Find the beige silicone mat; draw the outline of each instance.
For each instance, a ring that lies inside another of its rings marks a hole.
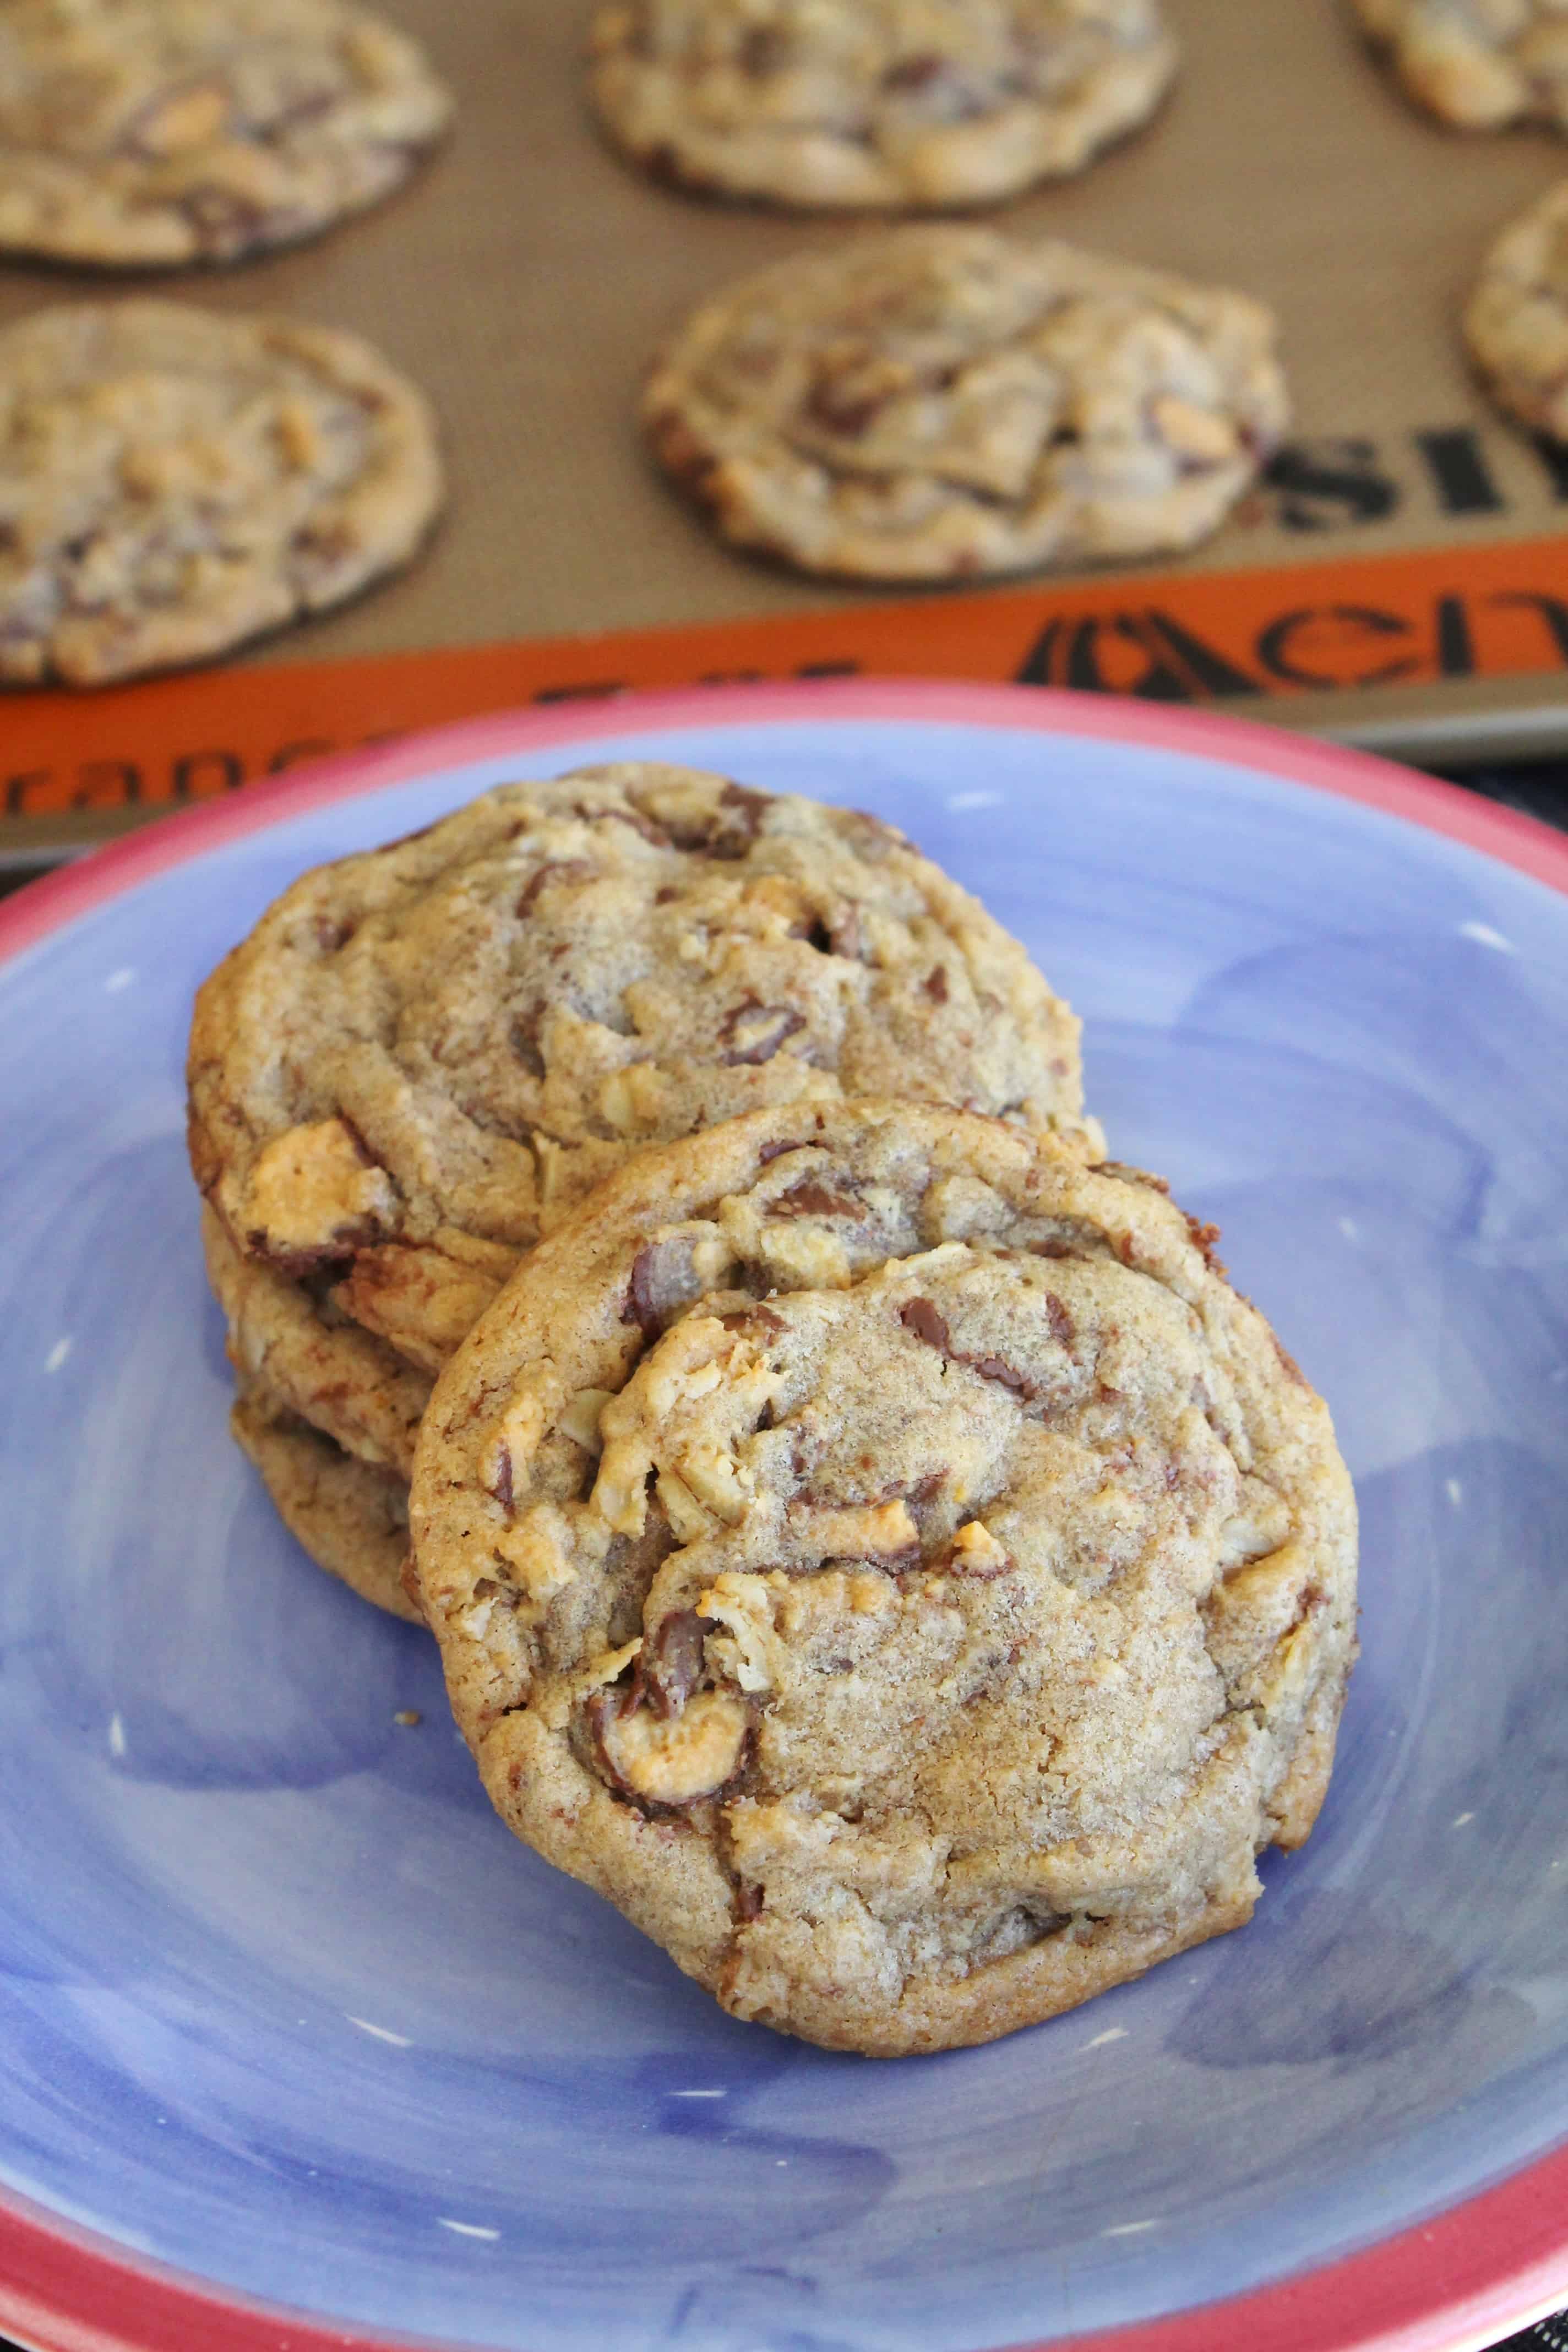
[[[1209,546],[1160,572],[1163,583],[1236,578],[1225,639],[1233,677],[1223,707],[1346,734],[1432,760],[1568,741],[1568,488],[1524,437],[1495,417],[1467,375],[1454,335],[1456,311],[1484,250],[1504,221],[1568,168],[1568,145],[1544,131],[1462,138],[1414,113],[1361,45],[1341,0],[1166,0],[1186,49],[1175,94],[1156,123],[1078,179],[1004,207],[998,219],[1255,291],[1281,315],[1298,436],[1281,469]],[[458,95],[452,142],[394,201],[305,248],[233,269],[157,280],[162,290],[225,309],[279,308],[366,332],[429,388],[445,422],[454,494],[441,534],[412,573],[339,614],[284,634],[230,666],[234,671],[590,633],[885,607],[889,593],[805,582],[723,551],[644,464],[628,419],[647,352],[689,305],[722,280],[801,245],[830,245],[851,225],[705,203],[645,182],[598,142],[580,100],[581,0],[384,0],[388,13],[422,37]],[[0,266],[0,321],[49,301],[154,283]],[[0,747],[33,761],[54,697],[0,700]],[[923,630],[941,661],[940,598],[913,596],[902,634],[917,667]],[[35,833],[63,788],[12,793],[13,837]],[[1108,587],[1137,601],[1140,573],[1084,581],[1103,614]],[[1302,576],[1254,591],[1243,575],[1288,567]],[[105,698],[105,755],[128,697]]]

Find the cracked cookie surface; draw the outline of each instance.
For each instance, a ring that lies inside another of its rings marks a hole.
[[[1160,104],[1178,58],[1159,0],[610,0],[593,23],[591,90],[599,116],[617,145],[657,172],[700,189],[799,207],[941,208],[995,201],[1043,179],[1078,172],[1106,144],[1139,127]]]
[[[639,1159],[534,1252],[443,1373],[420,1431],[411,1509],[416,1577],[458,1717],[496,1807],[520,1837],[610,1898],[732,2011],[834,2046],[888,2053],[981,2041],[1056,2012],[1249,1916],[1260,1848],[1306,1837],[1325,1791],[1354,1638],[1355,1512],[1325,1407],[1158,1181],[988,1121],[924,1106],[860,1103],[769,1110]]]
[[[641,399],[642,424],[665,470],[710,515],[723,538],[815,572],[895,581],[969,577],[1184,549],[1215,530],[1279,442],[1289,413],[1270,313],[1249,299],[1047,242],[1024,243],[976,226],[902,227],[773,266],[727,289],[698,310],[656,360]]]
[[[283,897],[199,992],[189,1056],[191,1163],[208,1202],[205,1247],[237,1367],[354,1458],[405,1480],[428,1384],[537,1235],[636,1150],[760,1106],[900,1088],[1082,1134],[1079,1025],[1007,932],[889,825],[795,796],[768,797],[712,775],[643,762],[499,788],[416,838],[310,873]]]
[[[1505,230],[1489,252],[1463,316],[1464,339],[1473,362],[1499,404],[1531,429],[1568,446],[1568,183],[1561,182]]]
[[[1568,130],[1568,13],[1557,0],[1352,0],[1359,22],[1374,47],[1386,54],[1403,89],[1419,106],[1453,128],[1494,131],[1524,121],[1543,121]]]
[[[302,238],[388,194],[447,125],[451,101],[416,43],[370,11],[332,0],[9,0],[0,11],[0,248],[80,264],[144,267],[225,261]]]
[[[90,686],[216,656],[256,635],[343,601],[414,554],[441,503],[442,476],[433,415],[423,395],[359,337],[282,319],[230,317],[163,301],[137,300],[46,310],[0,331],[0,682]]]

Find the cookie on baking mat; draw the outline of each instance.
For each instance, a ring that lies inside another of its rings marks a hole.
[[[0,12],[0,249],[79,264],[144,267],[225,261],[302,238],[389,194],[447,125],[451,101],[416,43],[368,10],[338,0],[8,0]]]
[[[48,309],[0,330],[0,682],[92,686],[219,655],[256,635],[340,603],[409,559],[430,526],[443,494],[434,416],[423,395],[357,336],[280,318],[226,316],[183,304],[141,299]]]
[[[1568,180],[1558,184],[1506,230],[1490,250],[1464,314],[1463,331],[1468,352],[1500,405],[1533,430],[1568,446]]]
[[[1289,410],[1271,315],[1253,299],[1046,241],[1025,241],[974,226],[906,226],[773,265],[726,289],[699,309],[659,354],[642,394],[642,422],[663,467],[711,515],[723,537],[809,572],[895,581],[964,578],[1179,550],[1210,534],[1249,485],[1283,433]]]
[[[941,1108],[865,1103],[774,1108],[639,1159],[532,1254],[442,1374],[420,1430],[411,1508],[416,1580],[456,1711],[497,1808],[520,1837],[612,1900],[731,2011],[835,2046],[889,2054],[982,2041],[1052,2014],[1249,1916],[1260,1849],[1306,1838],[1325,1791],[1355,1635],[1355,1505],[1325,1407],[1156,1180],[1087,1160],[1056,1142]]]
[[[1006,931],[889,825],[795,795],[771,797],[708,773],[634,762],[498,788],[415,838],[313,871],[289,890],[199,992],[189,1055],[191,1162],[208,1203],[206,1258],[237,1368],[354,1459],[404,1479],[428,1383],[530,1244],[635,1150],[761,1106],[894,1089],[1082,1134],[1079,1024]]]
[[[1163,98],[1178,58],[1160,0],[608,0],[593,23],[591,90],[597,112],[616,143],[651,170],[699,189],[798,207],[945,208],[996,201],[1043,179],[1079,172],[1107,143],[1140,127]]]
[[[1557,0],[1352,0],[1360,23],[1374,46],[1387,55],[1404,89],[1421,107],[1452,127],[1490,131],[1530,120],[1568,128],[1568,14]]]

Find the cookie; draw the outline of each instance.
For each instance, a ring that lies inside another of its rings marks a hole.
[[[590,89],[595,110],[615,142],[638,162],[689,187],[796,207],[944,208],[994,202],[1042,180],[1079,172],[1103,146],[1141,126],[1163,98],[1178,59],[1160,0],[611,0],[594,19]]]
[[[1143,555],[1187,547],[1215,530],[1279,442],[1289,415],[1270,314],[1251,299],[1044,241],[1022,242],[977,226],[908,226],[772,266],[721,292],[696,311],[655,362],[642,397],[641,420],[660,464],[711,516],[723,538],[813,572],[891,581],[963,578]]]
[[[416,1578],[459,1724],[508,1825],[546,1857],[605,1895],[731,2011],[833,2046],[885,2054],[982,2041],[1050,2015],[1249,1916],[1259,1849],[1306,1838],[1325,1790],[1354,1639],[1355,1512],[1325,1407],[1156,1179],[1087,1160],[1057,1141],[932,1106],[863,1103],[774,1108],[636,1160],[531,1255],[443,1372],[420,1430],[411,1506]]]
[[[251,1386],[237,1400],[230,1414],[231,1432],[258,1471],[285,1525],[314,1560],[385,1612],[422,1625],[421,1611],[403,1582],[408,1550],[406,1486],[342,1450],[260,1386]]]
[[[416,43],[369,11],[337,0],[8,0],[0,12],[0,249],[73,263],[139,268],[227,261],[308,236],[389,194],[447,125],[451,100]]]
[[[889,824],[795,795],[771,796],[710,774],[646,761],[498,787],[415,837],[314,870],[289,889],[198,992],[189,1056],[191,1157],[197,1181],[236,1247],[288,1278],[324,1284],[336,1307],[417,1365],[437,1370],[526,1247],[634,1150],[767,1104],[900,1090],[1021,1120],[1080,1129],[1079,1024],[1006,931]]]
[[[1490,250],[1464,314],[1463,333],[1469,355],[1500,405],[1531,429],[1568,445],[1568,182],[1562,182],[1507,229]]]
[[[441,503],[442,478],[433,415],[424,397],[357,336],[281,319],[230,317],[159,300],[49,309],[0,331],[0,681],[92,686],[218,655],[258,634],[342,602],[414,554]]]
[[[1403,89],[1417,104],[1447,124],[1467,130],[1493,130],[1532,120],[1568,129],[1568,15],[1557,0],[1353,0],[1359,21],[1373,45],[1387,56]]]
[[[902,1088],[1083,1135],[1077,1020],[977,902],[879,821],[793,796],[773,798],[710,775],[643,762],[499,788],[416,838],[314,871],[288,892],[199,992],[190,1046],[191,1158],[205,1194],[206,1262],[239,1372],[357,1460],[407,1479],[416,1427],[432,1380],[530,1244],[637,1148],[766,1103]]]
[[[209,1283],[226,1319],[228,1352],[244,1390],[259,1392],[333,1441],[339,1449],[405,1488],[411,1471],[417,1428],[433,1384],[431,1376],[333,1307],[330,1299],[237,1249],[213,1211],[203,1208],[203,1249]]]

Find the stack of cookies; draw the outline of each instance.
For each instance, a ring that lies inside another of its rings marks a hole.
[[[208,1272],[226,1312],[243,1393],[236,1428],[306,1549],[384,1607],[420,1614],[401,1586],[414,1443],[433,1380],[527,1250],[636,1151],[764,1106],[905,1095],[1077,1133],[1081,1103],[1077,1022],[980,905],[878,821],[678,770],[647,766],[581,772],[552,783],[504,786],[415,839],[304,877],[200,992],[190,1057],[191,1160],[205,1198]]]
[[[606,1895],[731,2011],[832,2046],[889,2053],[984,2040],[1053,2013],[1250,1915],[1262,1846],[1300,1843],[1322,1801],[1354,1639],[1354,1505],[1324,1406],[1158,1180],[1110,1162],[1083,1108],[1076,1018],[982,907],[880,821],[682,769],[636,763],[499,788],[419,835],[303,877],[203,987],[190,1047],[191,1152],[239,1389],[234,1427],[291,1528],[321,1564],[437,1636],[458,1721],[502,1818],[537,1851]]]

